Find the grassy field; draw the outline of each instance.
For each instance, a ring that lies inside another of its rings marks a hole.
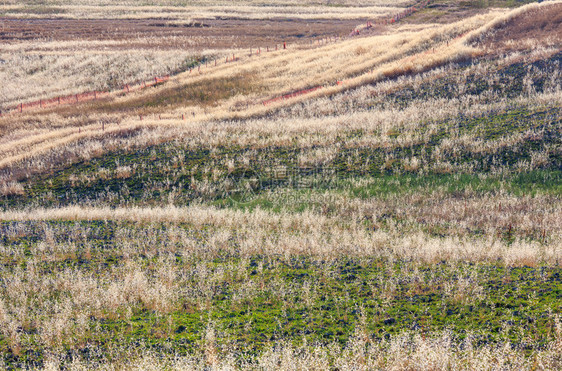
[[[0,369],[162,369],[401,370],[454,369],[549,370],[562,368],[562,99],[560,1],[526,5],[517,1],[437,1],[395,25],[376,26],[355,37],[340,37],[347,20],[362,24],[372,16],[412,5],[407,2],[284,2],[275,8],[297,18],[289,25],[271,20],[271,29],[241,42],[238,49],[222,42],[203,50],[206,42],[237,22],[263,28],[271,5],[247,0],[225,4],[205,2],[116,3],[60,1],[49,4],[7,2],[2,8],[13,28],[17,19],[54,18],[72,28],[89,21],[80,12],[107,10],[106,22],[124,17],[124,29],[100,37],[76,30],[84,54],[70,55],[73,46],[58,46],[13,35],[5,48],[12,53],[4,66],[22,76],[17,85],[1,94],[0,105],[15,101],[17,94],[48,98],[53,92],[91,88],[119,69],[118,81],[142,79],[154,72],[175,74],[169,81],[128,94],[116,90],[103,100],[0,116]],[[207,15],[192,22],[209,22],[209,35],[197,34],[192,49],[164,43],[165,52],[130,35],[145,30],[161,41],[172,35],[147,25],[147,17],[181,21],[192,8]],[[108,69],[93,73],[77,68],[65,71],[82,82],[75,86],[63,79],[56,84],[37,84],[65,65],[61,54],[86,67],[103,60]],[[280,50],[249,55],[251,43],[277,44],[300,28],[309,33]],[[41,76],[15,61],[27,59],[50,65]],[[315,92],[264,104],[273,97],[317,86]],[[122,57],[130,52],[146,54],[146,64],[133,65]],[[325,18],[341,19],[332,34]],[[55,23],[42,30],[58,38]],[[320,22],[312,32],[303,25],[313,20]],[[114,23],[90,25],[109,30]],[[225,62],[223,58],[234,53],[238,60]]]

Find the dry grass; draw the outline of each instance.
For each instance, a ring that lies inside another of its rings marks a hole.
[[[360,130],[364,135],[346,140],[345,148],[359,148],[366,146],[388,150],[407,147],[416,143],[423,143],[431,133],[437,131],[442,120],[452,120],[460,114],[479,115],[483,112],[507,110],[514,105],[514,100],[493,98],[491,102],[489,96],[473,97],[464,101],[439,99],[416,100],[406,107],[384,103],[383,107],[362,111],[345,103],[350,100],[360,102],[384,91],[412,81],[407,79],[360,89],[353,93],[337,96],[333,99],[319,98],[304,105],[279,112],[276,119],[269,118],[234,121],[198,122],[197,118],[206,115],[198,106],[190,110],[179,110],[177,115],[185,114],[186,121],[171,120],[169,115],[162,115],[162,120],[154,120],[146,116],[143,121],[124,121],[117,115],[104,115],[86,125],[78,118],[73,121],[54,115],[32,122],[25,120],[12,122],[15,128],[6,128],[6,133],[0,143],[0,148],[5,157],[0,160],[0,166],[8,169],[3,174],[13,174],[3,180],[40,171],[47,171],[62,159],[88,159],[118,148],[133,149],[173,140],[192,148],[201,147],[210,148],[227,145],[260,147],[281,146],[292,143],[298,148],[325,147],[327,151],[325,155],[318,150],[313,154],[303,154],[303,163],[320,161],[329,158],[330,148],[340,135],[345,135]],[[493,154],[507,147],[514,148],[524,144],[531,138],[540,138],[541,133],[532,131],[519,133],[484,142],[474,134],[451,137],[439,145],[439,151],[434,154],[430,162],[439,162],[438,153],[452,153],[457,148],[464,148],[475,154]],[[519,107],[524,107],[559,106],[562,101],[562,94],[555,84],[552,91],[517,98],[516,102]],[[541,164],[538,156],[535,162],[527,164],[529,170]],[[389,134],[397,130],[402,134],[394,140]],[[471,172],[469,168],[456,170]],[[551,148],[551,153],[556,153],[557,148]],[[106,129],[101,131],[103,121]],[[417,165],[427,166],[428,162]],[[66,127],[71,122],[73,126]]]
[[[341,1],[335,6],[315,1],[298,2],[294,1],[270,2],[254,1],[239,1],[226,3],[217,1],[210,1],[192,2],[188,5],[172,2],[167,3],[160,2],[156,5],[147,5],[140,2],[115,2],[107,3],[102,1],[90,2],[74,1],[62,2],[50,6],[42,5],[31,5],[23,6],[19,3],[8,2],[0,7],[0,11],[10,17],[34,18],[57,17],[76,19],[86,18],[141,19],[149,18],[186,21],[194,19],[219,18],[267,19],[280,18],[316,19],[320,13],[324,19],[362,19],[397,13],[410,4],[408,0],[392,1],[384,0],[371,0],[358,3],[353,1]]]
[[[22,195],[26,192],[24,192],[24,187],[19,183],[15,182],[11,181],[13,182],[7,182],[3,183],[1,188],[0,189],[0,194],[4,196],[21,195]]]
[[[98,50],[85,50],[94,45],[84,42],[82,46],[67,45],[65,49],[53,51],[47,49],[31,51],[26,50],[26,45],[0,50],[3,62],[0,78],[5,82],[0,87],[0,109],[4,111],[19,104],[60,96],[66,96],[91,91],[121,90],[124,85],[152,79],[156,76],[162,76],[179,70],[196,57],[189,52],[177,51],[163,53],[156,50],[140,50],[127,47],[119,51],[106,52]],[[41,47],[50,47],[41,43]]]
[[[548,344],[544,350],[538,352],[530,359],[524,358],[508,344],[497,346],[476,347],[471,337],[461,346],[452,344],[450,334],[446,332],[429,336],[411,336],[406,333],[384,341],[374,343],[368,340],[364,331],[358,330],[355,336],[348,343],[341,347],[335,344],[327,347],[323,346],[295,346],[288,343],[279,343],[264,353],[254,362],[248,361],[241,365],[234,360],[229,351],[210,357],[209,353],[163,358],[161,354],[144,350],[128,349],[116,347],[113,352],[120,355],[121,361],[99,364],[86,360],[77,359],[71,364],[74,369],[87,369],[100,366],[111,369],[173,370],[238,369],[266,370],[275,369],[285,371],[298,369],[317,370],[325,370],[336,364],[339,369],[354,369],[365,370],[374,369],[397,370],[443,370],[450,369],[463,370],[486,369],[519,370],[543,370],[556,369],[561,366],[559,355],[562,350],[562,341],[558,340]],[[46,365],[47,370],[57,369],[66,363],[54,357]],[[212,347],[214,336],[210,334],[207,347]],[[557,328],[560,340],[560,323]],[[208,333],[213,334],[211,325]]]
[[[466,31],[477,28],[494,17],[475,17],[469,21],[446,26],[438,30],[421,31],[416,33],[407,32],[347,40],[314,49],[300,49],[274,52],[260,57],[240,56],[240,61],[208,67],[195,76],[188,73],[180,74],[164,86],[142,93],[150,99],[170,89],[188,89],[211,79],[228,79],[241,73],[254,75],[265,89],[261,93],[235,97],[218,102],[212,109],[202,110],[195,105],[163,111],[164,117],[171,114],[176,120],[168,120],[163,125],[185,125],[181,118],[184,112],[195,112],[190,121],[200,122],[258,115],[263,114],[272,109],[261,104],[262,99],[324,83],[326,88],[315,91],[311,96],[330,95],[352,87],[415,71],[422,71],[451,61],[468,57],[476,53],[474,49],[464,46],[461,39],[447,45],[446,40]],[[17,155],[3,158],[2,167],[19,159],[39,153],[17,145],[23,140],[34,143],[37,149],[54,148],[53,143],[68,143],[71,138],[85,137],[87,133],[99,135],[99,124],[91,126],[83,126],[79,134],[67,128],[52,130],[47,134],[21,131],[17,142],[5,142]],[[163,123],[146,117],[142,123],[117,117],[117,122],[121,121],[121,128],[161,125]],[[116,105],[124,105],[139,99],[138,94],[112,98]],[[10,132],[18,132],[17,122],[4,120],[0,121],[0,127],[11,126]],[[76,109],[66,109],[65,115],[74,115],[84,109],[80,107]],[[335,81],[348,77],[345,86],[332,85]],[[369,51],[358,56],[355,52],[359,46]],[[294,98],[291,103],[310,97]],[[441,38],[436,40],[438,34]]]
[[[223,210],[205,206],[150,208],[97,208],[73,206],[56,209],[38,209],[22,211],[8,211],[0,213],[0,220],[9,221],[72,220],[104,220],[127,221],[138,223],[186,223],[197,229],[212,227],[216,232],[207,239],[207,244],[196,246],[184,240],[184,248],[191,248],[193,254],[218,254],[221,250],[237,249],[244,257],[256,254],[277,255],[306,255],[333,259],[341,256],[372,257],[413,260],[420,262],[438,262],[444,260],[454,262],[493,262],[500,261],[509,266],[537,265],[541,264],[556,265],[562,257],[562,242],[559,238],[562,226],[558,217],[561,211],[559,203],[541,197],[530,200],[519,200],[500,197],[493,200],[477,198],[463,201],[449,200],[443,201],[437,196],[438,200],[430,200],[423,206],[415,206],[415,201],[400,199],[394,210],[390,202],[349,200],[343,199],[335,201],[333,205],[338,211],[338,216],[334,217],[312,212],[299,214],[283,213],[279,214],[261,210],[247,211]],[[401,214],[413,223],[425,225],[454,225],[460,234],[449,231],[451,238],[432,237],[420,231],[412,231],[404,236],[402,227],[396,226],[394,230],[366,229],[363,224],[366,217],[376,223],[381,220],[381,215],[389,212],[395,213],[399,219]],[[542,244],[520,240],[510,244],[498,238],[498,232],[504,233],[508,226],[518,230],[545,230],[550,237],[548,243]],[[467,237],[463,232],[472,228],[486,230],[484,238]],[[499,205],[490,209],[489,204]],[[347,215],[344,222],[340,215]],[[476,212],[488,209],[487,213]]]
[[[559,1],[510,11],[496,10],[447,25],[398,25],[363,37],[333,40],[320,46],[290,43],[288,49],[249,55],[247,50],[204,50],[203,56],[220,56],[219,63],[174,76],[164,84],[126,94],[115,92],[99,101],[0,117],[0,344],[8,363],[40,359],[44,369],[329,369],[557,369],[561,367],[562,337],[556,297],[562,253],[562,205],[557,184],[526,186],[534,177],[515,179],[515,174],[533,171],[553,177],[560,157],[559,126],[562,91],[558,64],[547,59],[561,51],[555,42],[531,51],[486,59],[485,42],[521,18],[560,5]],[[22,78],[0,89],[0,101],[7,104],[26,95],[41,97],[104,83],[110,75],[120,82],[176,69],[188,52],[161,53],[155,49],[142,49],[143,63],[126,63],[137,45],[127,40],[82,40],[62,45],[38,40],[2,45],[8,71]],[[189,17],[291,17],[362,18],[392,12],[407,2],[343,0],[338,8],[324,2],[279,2],[237,1],[223,7],[204,1],[181,7],[171,0],[158,3],[61,0],[50,5],[9,3],[0,8],[11,16],[36,18],[41,12],[73,19],[108,13],[107,18],[163,18],[178,25],[191,24]],[[226,203],[222,193],[233,181],[222,179],[240,169],[272,172],[274,165],[291,163],[308,169],[334,165],[347,175],[333,189],[263,188],[252,206]],[[476,84],[501,85],[503,67],[539,60],[548,65],[541,70],[525,69],[521,91],[509,85],[478,90]],[[263,101],[283,94],[320,85],[313,93],[264,106]],[[317,343],[308,343],[306,330],[316,331],[328,323],[332,331]],[[79,60],[56,85],[45,83],[50,75]],[[85,71],[93,63],[113,65],[102,76]],[[517,162],[502,160],[505,153],[525,156]],[[444,98],[441,82],[458,90]],[[484,157],[492,163],[484,172],[477,162]],[[398,307],[408,312],[408,319],[392,315]],[[485,117],[506,125],[497,130]],[[234,52],[239,60],[224,63]],[[545,81],[537,93],[534,81]],[[478,64],[456,64],[474,59]]]
[[[261,57],[247,57],[241,54],[239,62],[226,64],[222,63],[217,67],[211,67],[201,70],[201,75],[183,74],[176,77],[166,86],[146,93],[147,97],[140,98],[136,95],[129,97],[113,98],[117,107],[136,101],[149,100],[170,89],[190,89],[209,80],[229,79],[238,74],[251,74],[257,78],[265,89],[259,94],[252,94],[228,99],[229,95],[225,96],[211,109],[202,110],[196,103],[188,100],[184,107],[173,110],[167,110],[158,113],[160,117],[176,119],[164,125],[183,125],[183,121],[176,121],[185,113],[196,113],[190,120],[201,122],[264,114],[273,107],[263,107],[260,103],[264,99],[284,93],[318,85],[326,86],[310,95],[315,96],[330,95],[353,87],[403,74],[416,73],[456,60],[467,58],[479,53],[477,49],[471,48],[464,45],[465,38],[450,40],[461,34],[474,30],[480,34],[502,22],[507,17],[500,14],[499,20],[495,19],[497,12],[450,25],[416,32],[406,31],[398,31],[390,34],[342,41],[314,49],[301,49],[265,54]],[[141,124],[126,120],[122,123],[125,127],[163,124],[157,121],[151,121],[149,117]],[[57,133],[53,130],[49,135],[49,140],[56,138],[68,143],[68,134],[63,131]],[[23,156],[34,155],[34,150],[18,156],[4,159],[3,164],[13,163]],[[45,141],[33,133],[25,134],[19,134],[29,136],[29,140],[36,143]],[[343,86],[334,86],[334,81],[348,78]],[[81,133],[100,133],[84,126]],[[82,110],[67,109],[65,115],[72,115]],[[291,100],[292,103],[310,98],[306,96]],[[138,118],[138,114],[143,114],[142,110],[131,114]],[[12,148],[17,149],[17,143],[9,143]],[[123,121],[123,117],[117,117],[111,120]],[[10,132],[17,131],[11,124]],[[465,37],[475,38],[474,34],[470,34]],[[524,10],[516,10],[518,15]],[[359,48],[361,53],[357,55]]]

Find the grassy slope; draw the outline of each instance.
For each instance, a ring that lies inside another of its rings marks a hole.
[[[50,350],[62,352],[72,349],[88,358],[88,345],[106,350],[120,343],[134,347],[142,343],[161,352],[201,352],[209,345],[209,329],[213,328],[213,346],[225,353],[242,352],[252,358],[278,341],[345,345],[358,330],[368,333],[369,341],[375,342],[404,333],[427,336],[449,330],[455,343],[473,336],[476,347],[507,342],[528,357],[555,339],[555,315],[562,311],[562,271],[558,264],[546,263],[507,265],[503,262],[422,262],[406,259],[309,255],[241,254],[236,244],[211,252],[191,252],[170,236],[181,232],[204,251],[213,234],[213,226],[200,228],[185,224],[139,224],[112,221],[70,222],[58,221],[36,222],[3,221],[0,225],[1,264],[4,278],[1,295],[14,298],[13,283],[17,279],[32,287],[37,276],[20,272],[32,266],[49,290],[29,293],[23,306],[33,308],[34,299],[59,303],[77,299],[63,286],[45,284],[70,272],[102,280],[101,287],[106,289],[112,278],[119,281],[130,267],[142,271],[155,290],[162,282],[162,269],[179,273],[168,288],[178,295],[164,307],[141,296],[120,305],[91,309],[86,304],[87,324],[83,334],[70,337],[78,326],[77,313],[71,313],[66,334],[50,337],[43,334],[44,319],[58,315],[47,310],[30,309],[32,321],[21,323],[19,340],[9,333],[0,334],[0,348],[5,362],[15,367],[32,362],[42,363]],[[391,149],[339,147],[334,156],[321,166],[300,166],[299,156],[310,149],[294,144],[258,148],[227,143],[215,149],[204,146],[187,148],[181,141],[146,147],[133,152],[117,151],[25,180],[25,194],[0,198],[2,209],[91,203],[112,206],[167,205],[173,192],[176,206],[199,202],[226,208],[253,210],[257,206],[277,212],[301,213],[307,210],[336,217],[347,212],[343,206],[315,200],[314,194],[344,195],[348,201],[376,201],[387,208],[374,228],[409,233],[427,232],[439,237],[481,238],[482,230],[468,223],[468,232],[461,233],[445,219],[428,227],[398,210],[414,196],[428,197],[436,193],[440,199],[476,200],[496,197],[517,202],[534,195],[560,206],[562,172],[560,107],[521,107],[515,103],[507,110],[445,120],[419,144]],[[505,146],[488,154],[464,147],[443,156],[453,166],[448,171],[435,168],[432,152],[453,135],[472,134],[485,143],[492,143],[529,130],[543,133],[539,138]],[[523,94],[522,82],[527,66],[515,64],[499,73],[507,79],[495,86],[469,75],[472,84],[467,95],[491,91],[509,99]],[[457,98],[449,75],[417,90],[407,86],[385,97],[404,107],[418,99]],[[542,229],[530,230],[510,224],[495,236],[509,245],[519,238],[544,247],[561,233],[557,226],[549,227],[546,238]],[[262,187],[256,189],[249,203],[239,203],[235,194],[220,192],[231,162],[236,166],[228,178],[241,185],[248,185],[248,167],[261,176]],[[271,165],[297,169],[300,179],[320,178],[320,187],[301,189],[267,174]],[[549,157],[531,170],[517,168],[518,162],[531,160],[534,153],[547,151]],[[269,197],[273,191],[303,196],[299,202],[272,201]],[[368,110],[382,103],[376,99],[356,102],[355,108]],[[342,132],[341,143],[370,133]],[[423,165],[414,169],[403,159],[419,157]],[[397,142],[405,133],[400,128],[386,134]],[[538,77],[533,84],[540,91],[545,82]],[[206,167],[223,172],[217,180]],[[315,173],[315,168],[334,171]],[[373,229],[368,219],[364,228]]]

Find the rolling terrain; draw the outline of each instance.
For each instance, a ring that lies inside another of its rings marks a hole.
[[[228,2],[150,3],[59,0],[47,6],[9,1],[1,7],[0,75],[7,82],[0,91],[0,364],[6,369],[404,369],[557,369],[562,367],[562,74],[562,1],[504,1],[382,1]],[[59,96],[77,97],[69,102],[56,101]]]

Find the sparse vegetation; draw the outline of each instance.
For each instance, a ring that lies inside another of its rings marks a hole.
[[[114,92],[102,100],[2,116],[0,122],[0,364],[3,368],[60,369],[467,369],[546,370],[562,368],[562,111],[561,39],[531,30],[520,44],[512,32],[526,28],[529,13],[546,22],[543,29],[556,29],[556,17],[548,17],[561,1],[527,5],[513,10],[488,8],[520,5],[509,1],[461,2],[437,1],[429,9],[398,25],[370,27],[359,37],[325,40],[310,46],[310,39],[259,55],[244,49],[219,48],[196,53],[186,50],[152,54],[158,69],[184,71],[164,83],[128,94]],[[191,8],[206,14],[245,14],[246,21],[302,11],[302,19],[326,10],[326,17],[354,18],[356,11],[391,13],[407,2],[387,4],[380,1],[321,3],[287,1],[266,16],[271,7],[245,0],[224,8],[192,3]],[[80,19],[83,11],[107,8],[109,18],[170,17],[169,22],[185,22],[181,3],[111,4],[74,1],[48,4],[10,4],[0,9],[25,18],[64,9],[63,17]],[[419,20],[443,7],[458,22],[445,25],[425,24]],[[321,85],[313,93],[265,104],[272,97]],[[51,95],[22,76],[22,92]],[[13,44],[18,58],[34,58],[32,50]],[[140,78],[154,69],[148,65],[136,70]]]

